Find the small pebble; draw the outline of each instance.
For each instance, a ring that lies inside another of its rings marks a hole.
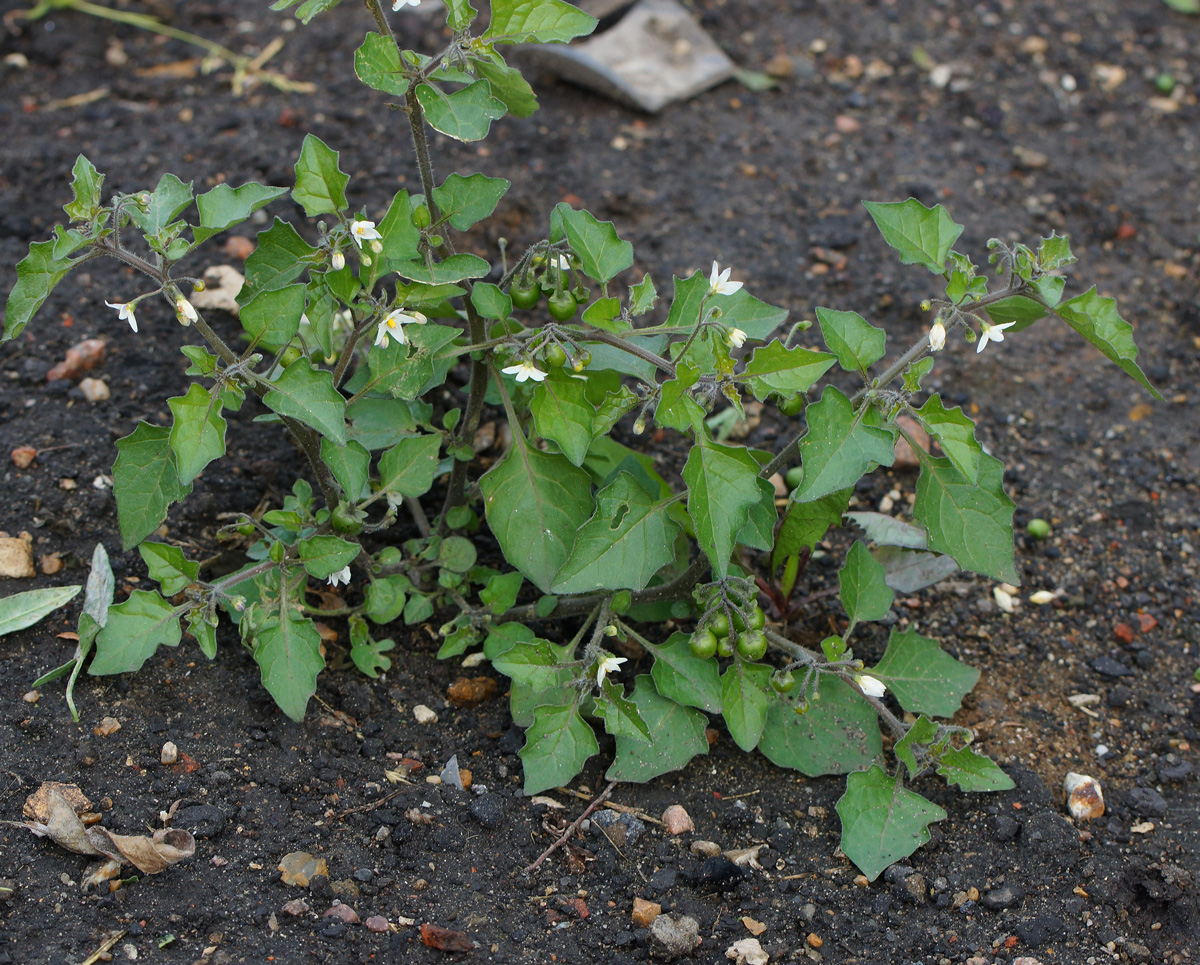
[[[376,915],[368,918],[365,922],[365,926],[367,930],[373,933],[384,933],[390,930],[390,926],[388,921],[385,917]]]
[[[106,715],[94,729],[95,736],[106,737],[116,733],[121,729],[121,723],[114,718]]]
[[[713,857],[720,854],[722,850],[716,843],[706,840],[697,840],[692,842],[689,848],[690,852],[695,855],[705,857]]]
[[[35,704],[40,700],[40,693],[36,690],[32,690],[27,692],[23,695],[23,699],[26,703]]]
[[[419,724],[426,725],[436,724],[438,721],[438,716],[432,709],[423,704],[419,704],[413,707],[413,715],[415,719]]]
[[[160,755],[160,762],[164,765],[172,765],[178,762],[178,747],[171,741],[166,741],[162,747]]]
[[[675,914],[663,914],[656,918],[650,926],[649,940],[652,956],[670,960],[692,954],[700,940],[699,924],[694,918]]]
[[[81,380],[78,387],[87,401],[94,403],[108,400],[111,396],[111,392],[107,383],[102,380],[89,377]]]
[[[310,907],[304,899],[294,899],[287,902],[281,907],[281,911],[286,914],[295,917],[299,917],[306,914],[310,911]]]
[[[1104,815],[1105,807],[1101,787],[1098,781],[1089,776],[1071,772],[1064,777],[1063,787],[1068,797],[1067,804],[1069,812],[1075,820],[1093,820]]]
[[[355,924],[360,921],[359,917],[355,911],[349,906],[339,902],[334,904],[324,913],[323,917],[330,918],[336,918],[347,924]]]
[[[662,912],[661,904],[648,901],[639,897],[634,897],[631,919],[635,926],[642,928],[649,928]]]
[[[669,834],[675,836],[695,830],[695,825],[687,811],[680,805],[676,804],[668,807],[662,814],[662,820],[666,826]]]
[[[762,948],[758,940],[754,938],[747,938],[736,942],[726,949],[725,957],[739,965],[766,965],[769,961],[769,956]]]

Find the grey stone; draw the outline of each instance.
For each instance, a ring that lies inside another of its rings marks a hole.
[[[503,823],[505,811],[503,799],[499,795],[488,793],[476,797],[470,804],[470,811],[473,817],[484,827],[488,829],[496,829]]]
[[[1168,810],[1167,802],[1158,792],[1150,788],[1136,787],[1129,791],[1127,797],[1128,806],[1139,816],[1159,818],[1165,816]]]
[[[1157,762],[1157,773],[1160,781],[1167,782],[1183,782],[1193,773],[1193,767],[1190,762],[1178,759],[1174,754],[1168,754]]]
[[[651,956],[669,961],[691,954],[696,947],[700,936],[699,923],[694,919],[687,916],[672,914],[664,914],[656,918],[648,930]]]
[[[1020,923],[1016,929],[1018,937],[1027,945],[1034,947],[1044,946],[1058,941],[1066,936],[1066,927],[1063,919],[1055,915],[1049,914],[1041,914]]]
[[[1133,676],[1135,672],[1128,666],[1113,658],[1106,656],[1101,656],[1092,659],[1089,663],[1094,670],[1102,676],[1112,678],[1119,678],[1127,676]]]
[[[1020,901],[1023,895],[1023,889],[1010,883],[1007,883],[1001,887],[989,891],[981,900],[981,904],[989,910],[996,911],[1007,909]]]
[[[634,843],[639,839],[645,828],[644,823],[629,814],[606,809],[593,815],[591,819],[591,827],[596,835],[604,837],[606,832],[609,839],[618,847]]]

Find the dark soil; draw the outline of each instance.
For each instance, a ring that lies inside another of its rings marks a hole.
[[[981,439],[1011,467],[1005,479],[1018,506],[1021,591],[1065,589],[1055,606],[998,613],[987,581],[965,577],[898,603],[897,612],[984,672],[960,717],[1018,783],[1007,794],[964,796],[928,780],[917,787],[949,812],[929,845],[867,888],[837,850],[839,778],[807,780],[740,753],[722,731],[707,757],[646,786],[618,786],[611,800],[657,816],[673,802],[690,811],[698,830],[673,839],[655,824],[619,846],[593,832],[528,876],[521,872],[586,805],[561,793],[557,810],[521,797],[520,743],[501,697],[462,711],[443,697],[460,668],[435,661],[433,632],[391,628],[399,646],[386,680],[370,681],[350,669],[325,672],[303,725],[284,719],[259,684],[257,669],[227,630],[214,663],[186,643],[127,678],[84,678],[76,692],[83,719],[73,724],[57,683],[26,703],[30,681],[70,657],[74,607],[0,645],[0,817],[17,821],[25,796],[47,778],[81,785],[114,830],[136,834],[179,800],[178,823],[199,837],[194,860],[101,897],[78,888],[85,861],[11,826],[0,831],[0,873],[20,888],[0,909],[0,963],[80,963],[121,929],[115,958],[173,962],[436,962],[450,954],[421,944],[423,922],[467,933],[475,961],[601,963],[647,960],[649,936],[629,918],[635,896],[697,919],[703,939],[692,960],[715,964],[755,919],[771,961],[884,962],[1185,962],[1200,959],[1200,802],[1195,769],[1200,698],[1191,684],[1200,656],[1197,302],[1199,177],[1196,96],[1200,25],[1154,0],[1061,0],[1055,3],[711,0],[695,4],[704,26],[749,69],[789,54],[795,71],[780,89],[756,94],[732,83],[650,118],[544,77],[534,78],[543,109],[528,121],[502,121],[484,146],[437,144],[439,169],[504,175],[514,182],[480,254],[502,233],[515,245],[541,236],[551,206],[566,198],[616,222],[660,284],[719,258],[760,297],[807,318],[818,303],[863,312],[904,344],[920,331],[931,278],[894,260],[857,203],[862,199],[943,201],[967,228],[961,246],[981,259],[988,236],[1032,240],[1053,230],[1071,233],[1079,279],[1117,297],[1136,329],[1143,366],[1168,401],[1156,404],[1063,327],[1046,322],[979,355],[959,342],[938,358],[937,385],[979,418]],[[206,187],[221,179],[289,185],[302,136],[310,130],[341,150],[354,204],[376,211],[400,184],[416,184],[403,125],[351,77],[351,57],[369,21],[353,1],[298,31],[265,5],[212,0],[179,5],[178,25],[247,51],[287,36],[272,66],[319,85],[315,97],[259,89],[235,99],[226,72],[182,78],[138,72],[194,56],[192,48],[73,13],[50,16],[0,40],[0,291],[12,287],[15,262],[60,219],[74,156],[84,151],[118,190],[151,187],[165,170]],[[58,552],[67,565],[55,575],[5,583],[0,593],[84,580],[93,545],[104,542],[124,591],[147,579],[137,553],[121,554],[112,492],[93,486],[139,418],[166,424],[165,399],[183,386],[182,329],[148,300],[135,337],[102,302],[130,296],[137,281],[105,262],[64,281],[22,339],[0,347],[0,443],[46,449],[27,470],[4,466],[0,530],[32,533],[36,557]],[[212,554],[218,514],[278,501],[302,469],[299,456],[246,408],[230,431],[231,457],[211,468],[167,524],[194,559]],[[83,337],[107,338],[108,401],[89,405],[73,382],[47,382],[46,370]],[[722,890],[688,848],[698,838],[732,849],[765,842],[760,870]],[[1102,781],[1109,813],[1088,827],[1068,822],[1060,782],[1073,769]],[[280,883],[279,858],[296,850],[325,857],[330,875],[306,892]],[[859,492],[863,506],[912,493],[916,477],[898,470]],[[382,935],[323,916],[336,892],[362,918],[385,916],[393,928]],[[454,754],[486,795],[425,783]],[[410,13],[395,19],[419,50],[444,42],[431,16]],[[1152,82],[1165,71],[1185,87],[1171,112]],[[940,89],[916,63],[917,48],[953,72]],[[387,782],[400,756],[425,762],[409,785]],[[604,787],[599,759],[575,783],[585,799]],[[1034,515],[1055,525],[1044,543],[1022,535]],[[182,766],[158,763],[166,739],[187,755]],[[1075,693],[1099,694],[1090,716],[1066,701]],[[417,725],[412,707],[433,706],[440,722]],[[123,726],[109,738],[92,733],[105,715]],[[290,917],[281,906],[301,896],[313,911]],[[758,441],[778,447],[780,426],[765,423]],[[214,246],[202,265],[232,260]],[[814,590],[832,572],[813,565]]]

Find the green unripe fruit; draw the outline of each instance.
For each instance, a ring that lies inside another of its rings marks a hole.
[[[591,360],[590,352],[584,350],[577,355],[572,364],[572,368],[574,372],[579,373],[590,364]]]
[[[422,204],[413,209],[412,220],[414,225],[419,229],[423,229],[429,226],[431,222],[431,215],[427,206]]]
[[[1036,539],[1042,540],[1048,537],[1051,531],[1051,526],[1045,519],[1039,518],[1034,518],[1029,521],[1026,528],[1028,533]]]
[[[796,466],[787,470],[785,477],[785,482],[789,490],[793,490],[801,484],[804,474],[804,470],[802,466]]]
[[[244,523],[236,526],[236,532],[243,536],[253,536],[256,532],[256,527],[251,523]]]
[[[756,605],[750,610],[748,621],[740,611],[734,610],[734,628],[739,632],[749,629],[752,630],[762,630],[765,625],[765,615],[761,608]]]
[[[578,304],[574,296],[569,292],[558,292],[551,295],[548,300],[548,312],[554,320],[560,322],[567,322],[574,318],[578,308]]]
[[[780,412],[786,416],[795,416],[800,414],[804,409],[806,400],[802,392],[785,399],[778,406]]]
[[[362,531],[363,523],[353,508],[345,502],[340,502],[332,511],[330,519],[332,527],[336,532],[353,535]]]
[[[283,560],[285,549],[283,543],[276,541],[271,544],[269,551],[269,559],[277,564]]]
[[[431,247],[436,248],[440,247],[444,242],[444,238],[440,235],[434,235],[428,236],[428,242]]]
[[[719,613],[709,622],[709,628],[718,638],[723,638],[729,636],[730,626],[728,616],[724,613]]]
[[[795,703],[792,711],[798,716],[802,716],[808,712],[809,708],[808,701],[800,700]]]
[[[733,640],[727,636],[719,639],[717,652],[718,656],[726,658],[732,657],[735,651],[735,646]]]
[[[509,294],[515,308],[523,310],[530,310],[537,306],[541,294],[540,290],[536,285],[522,286],[514,282],[510,287]]]
[[[302,353],[301,348],[294,346],[290,346],[284,352],[280,360],[280,364],[286,367],[290,365],[301,357]]]
[[[694,656],[704,659],[712,658],[717,652],[718,646],[718,638],[708,629],[700,629],[693,633],[689,642],[690,650]]]
[[[766,654],[768,646],[765,634],[759,630],[748,630],[739,635],[736,646],[739,654],[746,660],[755,661],[761,660]]]
[[[565,351],[562,346],[557,343],[552,343],[545,348],[543,352],[542,357],[546,364],[551,367],[563,367],[567,362],[567,356]]]
[[[784,694],[793,690],[797,683],[793,674],[791,671],[778,671],[771,677],[771,685],[774,690],[779,693]]]
[[[1157,91],[1161,94],[1168,95],[1173,92],[1176,85],[1176,79],[1169,73],[1164,72],[1158,74],[1155,78],[1154,84]]]

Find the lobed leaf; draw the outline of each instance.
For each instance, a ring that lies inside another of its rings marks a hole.
[[[1133,327],[1118,314],[1115,299],[1100,296],[1094,288],[1059,305],[1053,311],[1087,341],[1150,392],[1153,397],[1161,401],[1162,397],[1136,363],[1137,349],[1133,339]]]
[[[416,96],[425,114],[426,120],[434,129],[455,139],[466,142],[480,140],[487,136],[492,121],[504,116],[507,110],[504,102],[493,96],[490,84],[485,80],[481,79],[466,87],[448,94],[426,83],[419,84],[416,89]]]
[[[185,396],[168,399],[168,405],[174,417],[169,436],[170,447],[175,456],[179,482],[189,485],[208,463],[225,454],[225,435],[227,424],[221,415],[222,401],[200,385],[193,382]]]
[[[868,769],[850,774],[847,779],[847,790],[835,805],[842,824],[841,849],[868,879],[873,881],[890,865],[914,852],[929,840],[928,824],[946,819],[946,811],[903,786],[898,773],[894,780],[880,766],[874,765]]]
[[[300,155],[295,165],[296,184],[291,194],[294,200],[303,207],[307,216],[311,217],[343,211],[348,206],[345,190],[350,178],[339,169],[339,154],[330,148],[319,138],[309,132],[305,137]]]
[[[586,760],[599,751],[597,739],[591,727],[583,719],[573,702],[567,706],[544,706],[536,708],[533,724],[526,733],[526,743],[519,752],[524,768],[524,794],[532,795],[547,789],[567,784],[581,771]]]
[[[189,561],[179,547],[163,543],[146,541],[138,545],[139,552],[147,566],[149,577],[159,583],[163,594],[167,597],[173,596],[197,580],[200,564],[195,561]]]
[[[579,259],[583,273],[605,284],[619,272],[633,266],[633,245],[620,239],[612,222],[601,222],[588,212],[574,209],[564,201],[554,208],[554,214],[560,218],[569,244]]]
[[[159,528],[166,517],[170,504],[189,495],[193,486],[180,480],[175,455],[169,441],[171,430],[139,422],[133,433],[116,442],[118,453],[113,469],[114,489],[123,549],[129,550]]]
[[[943,273],[947,256],[963,230],[963,226],[953,221],[946,209],[940,204],[928,209],[913,197],[903,202],[894,203],[865,201],[863,202],[888,244],[900,253],[902,263],[923,265],[935,274]]]
[[[826,386],[819,401],[809,405],[805,411],[809,429],[799,444],[804,473],[801,483],[793,492],[793,500],[807,502],[852,486],[875,464],[890,466],[894,459],[894,430],[870,425],[856,413],[849,399],[834,386]]]
[[[945,409],[939,395],[930,396],[924,405],[915,412],[924,427],[937,441],[940,447],[965,479],[973,483],[978,482],[979,458],[984,451],[974,436],[975,424],[960,408]]]
[[[196,198],[201,223],[192,229],[195,243],[200,243],[220,232],[249,218],[253,213],[287,192],[286,188],[269,186],[254,182],[248,182],[235,189],[223,183]]]
[[[872,325],[855,312],[817,307],[816,314],[823,338],[829,350],[833,352],[842,368],[847,371],[865,373],[868,368],[885,354],[886,334],[882,329]]]
[[[56,242],[50,241],[32,243],[26,256],[17,265],[17,281],[6,301],[4,331],[2,341],[7,341],[17,337],[40,308],[56,286],[79,261],[55,257]]]
[[[664,644],[649,646],[654,658],[651,675],[658,693],[671,701],[711,713],[719,713],[721,709],[721,684],[717,660],[694,656],[689,645],[690,635],[676,631]]]
[[[354,60],[355,72],[359,80],[368,87],[396,97],[404,97],[410,82],[404,75],[399,51],[394,41],[376,32],[369,32],[355,53]]]
[[[510,186],[510,182],[502,178],[492,178],[479,173],[466,176],[452,172],[440,186],[434,187],[432,195],[441,215],[457,230],[465,231],[491,215],[499,202]]]
[[[419,435],[402,439],[394,446],[381,456],[379,463],[379,490],[400,496],[416,498],[428,492],[436,475],[441,437],[434,435]]]
[[[73,200],[64,206],[64,210],[72,222],[90,222],[99,212],[102,200],[102,186],[105,179],[84,155],[79,154],[72,170],[73,177],[72,184]]]
[[[756,348],[739,378],[747,384],[757,400],[764,401],[773,393],[789,396],[805,392],[821,378],[835,362],[835,357],[825,353],[813,352],[799,347],[791,349],[785,348],[781,341],[776,340]]]
[[[491,43],[513,44],[567,42],[576,37],[590,34],[595,28],[598,20],[562,0],[493,0],[491,22],[481,39]]]
[[[332,373],[327,370],[314,368],[307,358],[301,357],[291,363],[273,383],[271,388],[263,397],[264,404],[282,416],[293,418],[318,431],[323,436],[340,445],[346,444],[345,400],[333,385]]]
[[[637,677],[630,699],[649,731],[649,742],[618,734],[613,762],[606,773],[605,780],[643,783],[661,775],[680,769],[693,757],[708,753],[706,734],[707,718],[700,711],[681,705],[657,692],[651,678],[644,674]]]
[[[176,647],[181,639],[179,616],[184,608],[175,608],[155,591],[134,590],[125,602],[108,608],[106,622],[95,638],[96,652],[88,671],[92,675],[104,675],[137,671],[161,645]]]
[[[960,709],[962,699],[976,684],[980,675],[978,670],[960,662],[945,652],[936,641],[922,635],[915,630],[896,631],[892,629],[885,654],[870,672],[885,683],[906,711],[950,718]]]
[[[746,450],[719,445],[702,437],[690,451],[682,475],[688,486],[688,513],[693,522],[698,543],[710,561],[716,578],[723,579],[729,571],[730,557],[738,534],[746,521],[746,514],[760,498],[758,464]]]
[[[795,698],[778,698],[770,705],[758,749],[777,766],[792,768],[810,776],[845,773],[868,765],[882,753],[882,742],[876,712],[853,687],[836,677],[824,676],[820,685],[821,701],[811,704],[802,716],[794,712]]]
[[[259,292],[242,305],[239,318],[245,331],[259,344],[272,349],[277,349],[289,343],[297,334],[306,305],[306,285],[292,284]]]

